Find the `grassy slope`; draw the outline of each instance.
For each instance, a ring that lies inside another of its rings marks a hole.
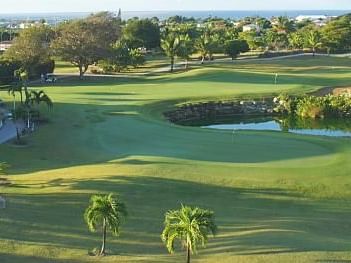
[[[345,59],[316,58],[312,60],[292,59],[267,63],[259,62],[243,62],[233,65],[212,65],[186,73],[145,78],[62,83],[45,89],[57,102],[50,125],[43,126],[29,140],[31,147],[20,149],[7,145],[0,145],[1,160],[10,164],[9,174],[14,186],[0,189],[8,199],[8,209],[0,211],[0,262],[84,262],[97,260],[88,256],[86,251],[100,244],[100,234],[89,234],[81,217],[91,193],[119,192],[128,205],[130,215],[119,239],[109,239],[108,245],[114,255],[99,260],[103,262],[125,261],[172,262],[182,260],[183,254],[167,255],[159,239],[164,211],[178,207],[181,202],[211,208],[216,212],[220,233],[193,259],[203,262],[296,262],[351,259],[350,220],[350,143],[348,139],[321,138],[271,132],[240,132],[212,131],[186,127],[177,127],[162,120],[160,112],[176,103],[193,100],[225,99],[244,96],[262,97],[281,91],[300,93],[331,85],[349,85],[351,78],[350,70],[351,62]],[[274,72],[280,72],[279,84],[275,87],[272,83]]]

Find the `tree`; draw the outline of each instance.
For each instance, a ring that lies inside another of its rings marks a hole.
[[[137,49],[132,49],[128,47],[127,43],[123,40],[124,41],[118,41],[114,44],[112,48],[111,55],[107,58],[103,60],[99,61],[99,64],[105,72],[120,72],[125,69],[126,69],[130,66],[134,67],[134,68],[145,63],[145,59],[143,54]]]
[[[180,38],[178,33],[174,31],[170,31],[166,32],[164,37],[161,40],[161,46],[164,51],[171,61],[171,67],[170,71],[173,72],[174,70],[174,61],[181,43]]]
[[[123,38],[128,42],[130,47],[134,48],[144,47],[148,49],[160,47],[160,30],[159,25],[150,19],[132,19],[127,22],[127,24],[123,30]]]
[[[245,52],[249,51],[249,47],[246,41],[244,40],[229,40],[231,41],[226,41],[224,46],[225,52],[225,54],[229,55],[232,59],[233,61],[241,52]]]
[[[52,47],[56,55],[62,58],[63,60],[68,61],[79,68],[80,78],[82,79],[89,66],[109,56],[111,51],[111,45],[116,42],[120,35],[120,20],[112,14],[107,12],[102,12],[84,19],[69,21],[71,22],[61,24],[58,30],[58,37],[52,42]]]
[[[213,54],[217,47],[218,41],[218,36],[212,33],[210,28],[205,28],[205,29],[202,33],[199,38],[197,38],[195,43],[195,47],[199,52],[201,56],[201,64],[203,64],[207,56],[209,56],[210,61],[211,60]]]
[[[35,105],[39,106],[39,104],[44,103],[45,103],[50,111],[53,107],[53,103],[49,96],[42,90],[39,91],[31,90],[30,91],[26,90],[26,98],[24,102],[21,106],[21,110],[26,113],[25,117],[27,121],[27,128],[30,129],[31,125],[32,122],[33,124],[33,115],[35,115],[39,117],[40,113],[38,109],[34,109],[33,106]]]
[[[287,47],[288,43],[288,36],[286,33],[277,31],[277,29],[270,29],[269,31],[268,29],[264,37],[266,45],[270,48],[279,50],[279,49]]]
[[[27,97],[25,102],[31,105],[37,104],[38,105],[42,103],[44,103],[47,105],[48,109],[52,109],[53,107],[53,103],[50,97],[42,90],[39,91],[31,90],[29,93],[28,99]]]
[[[145,56],[137,49],[130,49],[129,52],[129,65],[133,67],[133,68],[137,68],[139,66],[144,64],[145,62]]]
[[[294,31],[294,24],[293,20],[292,20],[285,16],[280,16],[276,19],[276,23],[274,27],[279,33],[283,33],[287,34],[293,31]]]
[[[188,66],[188,62],[190,58],[190,56],[194,53],[194,49],[193,42],[189,35],[185,34],[187,35],[181,35],[180,38],[180,45],[177,52],[177,56],[183,59],[185,59],[185,67],[187,70]]]
[[[294,32],[290,34],[289,34],[288,38],[289,42],[289,46],[294,49],[299,49],[303,48],[304,42],[304,36],[300,33],[302,32],[296,31],[298,32]]]
[[[342,16],[334,20],[330,21],[327,25],[322,28],[321,32],[323,43],[329,50],[342,52],[347,51],[351,48],[351,15],[345,15],[347,16]]]
[[[107,195],[93,195],[90,200],[90,203],[88,207],[85,211],[84,217],[90,231],[95,232],[98,226],[101,226],[102,234],[103,236],[101,249],[99,255],[105,255],[107,229],[110,229],[113,235],[118,236],[120,233],[120,226],[123,219],[127,216],[127,212],[125,204],[117,197],[111,193]]]
[[[261,30],[265,30],[271,28],[272,26],[271,21],[265,18],[259,17],[256,20],[256,24],[258,25]]]
[[[316,48],[320,47],[322,45],[321,41],[321,37],[319,32],[316,30],[311,30],[307,32],[306,37],[306,45],[307,47],[312,49],[313,55],[314,56],[315,56],[316,50]]]
[[[21,100],[23,100],[22,87],[18,85],[11,85],[8,90],[8,94],[12,96],[13,98],[13,112],[17,111],[16,110],[16,93],[19,93],[21,98]]]
[[[6,85],[12,83],[14,80],[14,71],[18,69],[20,66],[19,64],[9,60],[4,59],[0,59],[0,86],[1,84]]]
[[[208,235],[211,234],[215,235],[217,228],[214,219],[214,214],[211,210],[206,210],[196,207],[192,208],[192,207],[182,205],[179,210],[170,210],[165,214],[164,229],[161,236],[162,240],[165,244],[167,249],[170,253],[174,253],[174,248],[176,240],[179,240],[187,252],[187,263],[190,263],[191,254],[196,253],[198,245],[206,246],[205,245],[208,239]]]
[[[196,39],[196,41],[195,46],[197,50],[200,54],[201,58],[201,64],[203,64],[209,52],[210,46],[210,39],[209,37],[205,35],[201,35],[200,37]]]
[[[53,36],[53,31],[48,27],[44,25],[40,25],[23,30],[17,38],[15,38],[13,45],[4,53],[4,57],[9,60],[18,63],[22,70],[28,72],[29,77],[38,76],[44,72],[37,72],[42,69],[41,65],[49,64],[51,60],[50,55],[49,44]]]
[[[113,46],[111,51],[111,55],[109,57],[99,61],[99,65],[102,67],[105,72],[119,72],[127,68],[128,67],[130,58],[129,53],[129,49],[127,45],[124,41],[117,41]]]
[[[20,101],[22,105],[24,102],[23,97],[23,93],[24,91],[25,95],[27,99],[29,93],[28,90],[27,86],[28,76],[28,72],[22,69],[17,69],[19,70],[15,70],[13,74],[15,79],[16,79],[16,83],[15,83],[9,87],[8,92],[8,93],[12,95],[14,100],[14,111],[16,110],[15,107],[15,94],[16,92],[20,94]]]

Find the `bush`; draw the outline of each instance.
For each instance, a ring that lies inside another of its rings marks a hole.
[[[47,61],[38,63],[32,66],[30,71],[29,76],[31,79],[34,78],[38,78],[43,74],[53,73],[53,72],[55,68],[55,64],[54,60],[49,60]]]
[[[275,106],[274,111],[281,114],[288,114],[292,116],[296,115],[297,116],[303,118],[310,118],[312,119],[330,117],[334,117],[338,118],[351,117],[351,97],[347,95],[329,95],[322,97],[311,96],[307,96],[302,98],[291,98],[286,95],[280,95],[274,99]]]
[[[14,80],[14,71],[18,69],[19,67],[19,65],[17,63],[9,61],[10,60],[0,60],[0,84],[5,85],[12,83]]]
[[[297,103],[296,99],[290,98],[288,95],[282,94],[277,97],[275,97],[273,101],[275,104],[274,111],[281,114],[294,114],[296,110],[296,103]]]
[[[320,118],[324,118],[326,114],[326,111],[327,105],[325,102],[324,98],[320,97],[309,96],[299,100],[297,104],[296,113],[299,117],[306,118],[314,118],[312,119]]]
[[[267,51],[259,55],[259,58],[270,58],[282,56],[295,55],[299,54],[303,54],[305,52],[301,50],[293,50],[291,51],[285,51],[275,52]]]

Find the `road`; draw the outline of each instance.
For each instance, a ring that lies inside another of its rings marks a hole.
[[[16,137],[16,125],[14,121],[10,120],[6,120],[6,121],[0,129],[0,144],[6,143],[8,141]],[[23,129],[24,125],[22,122],[17,122],[17,126],[20,132]]]

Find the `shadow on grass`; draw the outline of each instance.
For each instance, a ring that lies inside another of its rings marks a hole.
[[[351,260],[342,260],[334,259],[336,260],[330,259],[332,260],[317,260],[318,263],[351,263]]]
[[[69,260],[49,259],[49,261],[48,262],[48,258],[39,257],[31,256],[25,256],[9,254],[0,253],[0,255],[1,263],[50,263],[80,263],[83,261]]]
[[[351,241],[345,231],[350,225],[351,208],[347,202],[317,201],[308,200],[293,192],[284,192],[279,189],[261,189],[233,188],[207,185],[185,181],[153,177],[135,176],[112,176],[95,180],[77,180],[55,181],[41,186],[49,189],[63,183],[68,191],[73,193],[29,195],[7,195],[8,207],[0,217],[0,239],[49,244],[63,249],[70,248],[87,250],[100,245],[100,233],[90,234],[83,220],[83,213],[91,194],[112,192],[119,193],[122,199],[127,205],[129,213],[126,223],[122,228],[121,238],[108,237],[108,247],[117,255],[138,255],[159,256],[167,253],[160,239],[165,211],[179,207],[181,203],[207,208],[215,211],[219,232],[217,237],[211,238],[207,248],[199,253],[204,255],[222,253],[229,253],[235,255],[260,255],[290,252],[323,251],[350,251]],[[77,191],[85,193],[72,194]]]

